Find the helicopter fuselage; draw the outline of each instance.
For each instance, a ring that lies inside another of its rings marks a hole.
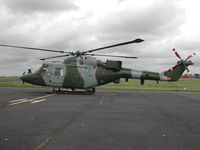
[[[132,70],[119,68],[119,70],[116,70],[116,68],[106,68],[106,64],[92,57],[71,57],[64,60],[66,61],[63,62],[53,61],[49,62],[45,62],[41,67],[36,73],[30,73],[21,77],[22,80],[29,83],[38,85],[54,87],[73,88],[83,89],[88,88],[92,88],[101,85],[116,81],[123,77],[127,78],[131,78],[131,71]]]
[[[83,51],[67,51],[51,49],[38,48],[34,47],[18,46],[14,45],[0,44],[1,47],[9,47],[13,48],[26,49],[38,51],[43,51],[57,53],[62,53],[63,55],[48,57],[39,60],[43,60],[64,57],[68,57],[62,62],[54,61],[48,62],[44,62],[42,66],[38,71],[34,73],[29,69],[28,74],[24,74],[20,79],[25,82],[37,85],[54,87],[63,88],[71,88],[73,91],[75,88],[82,89],[86,89],[87,93],[91,88],[93,93],[95,91],[94,87],[106,84],[112,82],[119,84],[120,78],[125,78],[127,82],[129,78],[136,79],[140,79],[142,85],[144,84],[144,80],[150,80],[161,81],[177,81],[181,76],[186,69],[191,77],[190,69],[189,71],[188,66],[194,64],[189,59],[197,53],[193,53],[183,60],[175,49],[172,49],[174,53],[180,60],[176,65],[166,71],[160,73],[156,72],[144,71],[140,71],[122,68],[122,62],[120,61],[107,60],[106,63],[89,56],[113,57],[118,58],[124,58],[135,59],[138,57],[126,56],[121,56],[102,54],[98,54],[92,53],[102,50],[120,46],[125,45],[136,43],[140,43],[144,41],[143,39],[136,39],[130,41],[114,44],[89,50]],[[73,56],[69,58],[68,56]]]
[[[64,62],[53,61],[49,62],[44,62],[40,69],[34,73],[29,73],[21,77],[22,81],[37,85],[45,86],[62,88],[83,89],[87,89],[106,84],[111,82],[118,83],[120,78],[125,78],[127,82],[129,78],[137,79],[141,79],[141,84],[144,84],[144,80],[169,81],[176,81],[181,76],[185,69],[184,65],[177,66],[175,70],[171,72],[167,71],[159,73],[155,72],[144,71],[140,71],[122,68],[122,61],[114,61],[108,60],[105,62],[100,61],[93,57],[84,57],[70,57],[65,59]]]

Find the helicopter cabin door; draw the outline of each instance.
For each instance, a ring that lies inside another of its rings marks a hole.
[[[69,87],[76,88],[84,88],[85,84],[85,82],[88,80],[85,78],[88,78],[88,74],[86,74],[86,70],[88,70],[83,66],[70,66],[69,69],[69,79],[68,84],[69,82]]]
[[[50,68],[50,75],[49,82],[51,82],[51,85],[57,87],[62,87],[64,82],[64,78],[66,73],[66,69],[64,65],[62,64],[53,64],[49,66]]]

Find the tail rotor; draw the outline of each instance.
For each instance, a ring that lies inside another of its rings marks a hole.
[[[183,60],[176,50],[175,48],[173,49],[172,49],[174,53],[174,54],[181,60],[177,62],[177,65],[176,65],[167,71],[169,71],[169,72],[173,71],[176,67],[180,65],[184,65],[184,66],[187,71],[189,75],[187,76],[191,77],[192,75],[188,67],[189,65],[193,64],[189,59],[196,55],[196,53],[193,53],[190,55],[184,60]]]

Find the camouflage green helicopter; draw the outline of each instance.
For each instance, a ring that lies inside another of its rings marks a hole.
[[[76,89],[85,89],[86,93],[95,93],[95,87],[106,84],[111,82],[118,83],[121,78],[124,78],[127,83],[129,78],[134,79],[140,79],[142,86],[145,80],[166,81],[177,81],[181,76],[186,68],[188,72],[191,76],[188,66],[194,64],[189,59],[196,54],[195,53],[191,54],[184,61],[180,56],[174,48],[173,50],[176,56],[180,59],[174,67],[163,72],[159,73],[155,72],[143,71],[132,70],[127,68],[122,68],[122,61],[107,60],[105,63],[91,56],[115,57],[124,58],[130,58],[134,59],[138,57],[119,56],[99,54],[94,54],[93,52],[115,47],[135,43],[139,43],[145,41],[141,39],[136,39],[131,41],[116,44],[86,51],[81,51],[71,52],[61,51],[50,49],[28,47],[9,45],[0,45],[0,46],[16,48],[34,50],[44,51],[58,53],[62,53],[63,55],[56,56],[52,57],[42,58],[41,60],[51,59],[54,58],[72,56],[65,59],[64,62],[53,61],[49,62],[44,62],[40,69],[33,74],[30,69],[26,75],[25,73],[19,78],[24,82],[25,82],[37,85],[53,87],[53,92],[57,87],[59,92],[61,88],[71,89],[73,91]]]

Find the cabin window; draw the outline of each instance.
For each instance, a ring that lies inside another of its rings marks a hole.
[[[55,68],[55,76],[64,76],[64,69],[62,68]]]

